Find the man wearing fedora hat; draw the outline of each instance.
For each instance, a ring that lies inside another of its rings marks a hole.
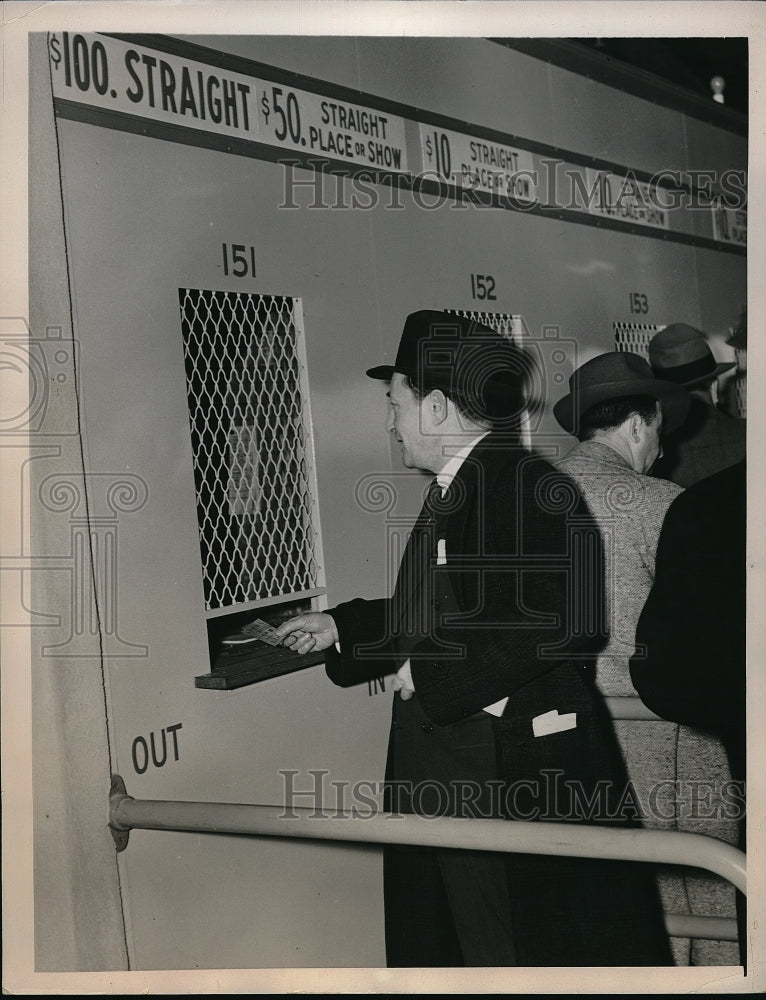
[[[572,532],[586,530],[592,542],[599,536],[572,482],[519,443],[526,358],[495,331],[454,314],[423,310],[407,316],[394,365],[368,369],[370,378],[387,383],[390,408],[386,427],[399,444],[404,466],[428,471],[435,477],[403,553],[391,597],[375,600],[354,599],[323,612],[300,615],[277,629],[285,644],[299,652],[326,650],[326,671],[342,688],[391,673],[395,675],[384,801],[385,811],[480,818],[541,818],[594,822],[594,815],[578,813],[565,793],[569,782],[589,800],[604,781],[622,789],[626,778],[599,699],[583,666],[598,635],[579,634],[569,604],[593,585],[593,566],[578,558]],[[384,896],[387,964],[391,966],[622,965],[670,964],[670,956],[655,887],[633,867],[588,860],[390,845],[384,846]],[[562,786],[551,791],[546,775],[559,774]]]
[[[628,664],[635,648],[635,627],[653,581],[654,559],[661,527],[669,505],[682,491],[678,485],[648,475],[662,452],[661,434],[679,428],[687,416],[690,400],[684,387],[656,378],[645,359],[628,352],[610,352],[587,361],[569,377],[570,392],[554,404],[553,413],[562,427],[580,441],[557,465],[575,480],[603,534],[609,639],[596,660],[596,686],[607,697],[635,696]],[[629,775],[643,803],[649,800],[653,785],[674,778],[676,726],[672,722],[660,723],[616,719],[614,725]],[[660,872],[657,883],[666,911],[686,912],[683,877],[671,872]],[[677,964],[688,964],[688,946],[674,940],[674,958]],[[644,814],[644,824],[673,830],[674,823]]]
[[[607,592],[611,597],[608,645],[600,651],[596,677],[603,691],[609,695],[634,694],[626,665],[634,648],[635,626],[652,583],[653,560],[662,523],[668,506],[681,491],[681,487],[648,474],[662,453],[661,435],[682,426],[691,403],[685,388],[656,378],[644,358],[628,352],[611,352],[590,359],[570,376],[570,392],[554,404],[553,413],[562,428],[579,439],[580,443],[555,465],[577,483],[593,516],[607,538],[606,560]]]
[[[591,359],[572,374],[569,393],[554,405],[554,413],[561,426],[580,441],[557,465],[577,483],[604,538],[609,637],[596,662],[596,684],[605,697],[636,697],[630,674],[630,658],[636,656],[636,627],[653,583],[655,556],[664,519],[672,502],[684,491],[680,486],[653,475],[664,446],[664,435],[676,432],[685,423],[691,402],[686,388],[678,381],[658,378],[643,357],[625,352],[612,352]],[[716,774],[719,749],[704,736],[673,721],[616,719],[614,725],[630,778],[641,802],[650,805],[659,788],[674,789],[676,783]],[[696,912],[706,912],[694,900],[718,892],[704,876],[690,877],[666,867],[658,871],[658,886],[667,912],[689,913],[691,900]],[[679,791],[644,810],[644,825],[661,829],[679,829],[685,823]],[[728,964],[716,959],[712,944],[673,939],[675,964]],[[697,819],[692,832],[718,835],[720,831]]]
[[[691,397],[690,412],[684,424],[665,439],[663,456],[655,468],[655,474],[686,487],[742,460],[746,450],[746,424],[744,420],[729,414],[719,408],[713,398],[713,387],[721,375],[735,367],[736,362],[716,362],[705,337],[700,331],[684,323],[674,323],[655,334],[649,345],[649,360],[655,377],[687,389]]]

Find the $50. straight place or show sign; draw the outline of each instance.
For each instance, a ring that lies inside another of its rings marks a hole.
[[[258,107],[260,141],[283,145],[339,160],[347,161],[395,172],[408,172],[408,165],[404,118],[389,115],[361,106],[297,89],[259,83],[261,94]]]

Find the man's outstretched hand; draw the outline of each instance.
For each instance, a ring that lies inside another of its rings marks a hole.
[[[276,629],[276,633],[282,641],[282,645],[289,647],[299,654],[325,650],[338,641],[338,634],[335,622],[331,615],[321,612],[310,612],[295,617],[283,623]]]

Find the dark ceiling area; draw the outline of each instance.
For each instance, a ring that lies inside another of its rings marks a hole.
[[[701,97],[713,100],[713,91],[709,83],[713,77],[720,76],[725,81],[722,93],[724,106],[742,113],[748,113],[748,38],[680,38],[571,38],[567,40],[599,54],[602,58],[619,62],[658,76]]]

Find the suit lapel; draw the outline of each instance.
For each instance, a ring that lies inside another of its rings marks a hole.
[[[430,626],[430,604],[437,539],[424,504],[409,536],[401,561],[393,596],[395,643],[404,658],[413,642]],[[460,556],[474,556],[482,554],[484,533],[482,492],[486,488],[487,472],[494,450],[491,446],[494,437],[490,434],[476,446],[461,465],[450,487],[445,504],[445,513],[438,534],[444,536],[448,568],[452,560],[459,561]],[[456,572],[450,575],[456,595],[462,605],[465,601],[464,582],[473,575]]]
[[[435,557],[435,546],[430,515],[425,502],[408,538],[399,567],[392,601],[394,612],[393,618],[394,642],[403,656],[407,654],[408,648],[425,627],[425,613],[424,602],[427,598],[427,578],[431,557]]]

